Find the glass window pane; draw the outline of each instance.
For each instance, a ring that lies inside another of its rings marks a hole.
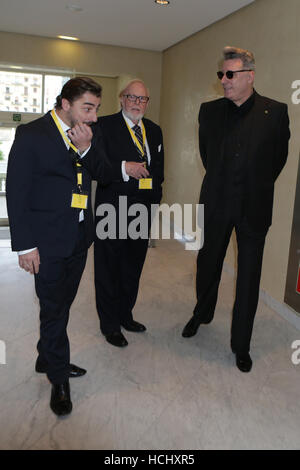
[[[54,106],[56,101],[56,97],[60,94],[63,85],[71,78],[66,76],[52,75],[45,75],[45,82],[44,105],[44,111],[45,113],[52,109],[53,109]]]
[[[42,75],[40,74],[0,71],[0,111],[31,112],[42,113]]]
[[[2,224],[2,222],[7,220],[7,212],[5,195],[6,185],[6,178],[8,157],[10,150],[12,144],[14,139],[15,133],[15,127],[0,127],[0,227]]]

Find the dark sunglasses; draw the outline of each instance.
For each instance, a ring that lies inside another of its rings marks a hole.
[[[225,73],[221,71],[218,71],[217,74],[218,77],[221,81],[223,78],[225,74],[227,78],[228,79],[232,79],[235,73],[240,72],[252,71],[248,69],[242,69],[244,70],[230,71],[230,70]]]

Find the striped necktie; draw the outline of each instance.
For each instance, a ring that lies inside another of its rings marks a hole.
[[[140,144],[144,151],[144,155],[143,155],[138,147],[137,148],[139,154],[141,159],[146,162],[147,165],[148,163],[148,161],[146,148],[143,143],[143,138],[140,126],[136,125],[131,129],[133,129],[138,140]]]

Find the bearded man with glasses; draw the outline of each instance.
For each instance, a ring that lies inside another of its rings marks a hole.
[[[254,89],[255,63],[253,54],[246,50],[227,46],[223,51],[224,57],[222,70],[216,73],[224,88],[224,98],[210,102],[201,104],[199,116],[199,143],[201,158],[206,171],[200,195],[200,203],[204,205],[205,214],[204,245],[198,254],[196,283],[197,301],[193,316],[184,328],[182,335],[187,338],[195,335],[200,325],[209,323],[213,320],[224,259],[233,229],[235,229],[238,249],[236,293],[231,328],[231,348],[236,357],[236,365],[243,372],[249,372],[252,367],[252,360],[249,353],[254,320],[257,307],[265,238],[272,221],[274,183],[286,163],[290,133],[287,105],[259,95]]]
[[[103,183],[103,179],[101,173],[97,186],[95,207],[96,211],[96,226],[100,226],[107,214],[101,215],[97,208],[108,204],[115,209],[116,217],[116,232],[101,238],[98,232],[95,241],[95,284],[97,309],[100,321],[100,328],[108,343],[118,347],[126,347],[128,343],[120,328],[130,332],[141,333],[147,330],[145,326],[133,319],[132,311],[135,305],[138,293],[139,282],[147,251],[151,217],[151,204],[159,204],[162,196],[162,189],[164,162],[164,154],[162,132],[159,126],[144,116],[149,103],[149,91],[141,80],[133,80],[119,93],[121,111],[112,115],[101,117],[98,124],[103,135],[104,147],[109,161],[117,173],[119,168],[120,177],[107,185]],[[146,235],[135,239],[130,238],[129,227],[134,218],[128,214],[135,210],[136,204],[141,204],[146,210],[148,217],[140,231]],[[124,196],[128,207],[123,206]],[[97,179],[97,174],[91,175]]]

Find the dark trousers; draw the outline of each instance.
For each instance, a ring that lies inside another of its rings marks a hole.
[[[76,245],[71,256],[66,258],[60,257],[48,257],[41,252],[41,262],[39,272],[35,277],[35,282],[36,292],[40,302],[40,339],[37,346],[39,356],[39,360],[46,368],[48,377],[51,383],[56,384],[67,382],[68,378],[70,359],[70,351],[69,342],[67,334],[67,326],[69,318],[69,311],[77,292],[81,277],[86,263],[87,253],[87,248],[85,238],[84,223],[80,223]]]
[[[213,320],[224,259],[233,229],[235,227],[238,249],[238,263],[236,287],[236,294],[233,312],[231,332],[231,343],[234,351],[240,353],[249,353],[254,320],[258,302],[262,262],[266,232],[260,233],[254,231],[247,227],[245,219],[220,216],[205,224],[204,246],[199,252],[197,260],[197,274],[196,281],[197,303],[194,310],[194,315],[198,316],[200,323],[209,323]]]
[[[133,240],[129,238],[124,240],[116,239],[110,239],[100,240],[96,238],[94,246],[95,266],[95,279],[96,301],[97,309],[100,321],[100,329],[104,335],[120,331],[120,326],[132,320],[132,313],[138,294],[139,282],[147,251],[148,245],[148,239],[139,239]]]

